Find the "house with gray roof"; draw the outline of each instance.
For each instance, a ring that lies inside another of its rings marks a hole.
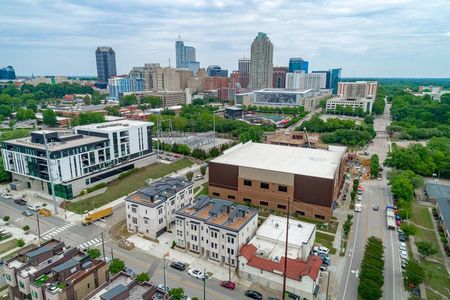
[[[436,209],[439,216],[439,225],[444,232],[445,236],[447,240],[446,251],[450,251],[450,185],[439,184],[433,183],[427,183],[425,187],[426,194],[430,200],[436,203]]]

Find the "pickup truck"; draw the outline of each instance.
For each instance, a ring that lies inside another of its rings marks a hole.
[[[112,215],[113,211],[111,207],[110,207],[92,213],[88,213],[84,218],[82,221],[83,225],[88,225],[97,220],[108,217],[108,216]]]

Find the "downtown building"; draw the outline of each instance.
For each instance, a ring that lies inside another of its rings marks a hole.
[[[263,32],[259,32],[253,42],[251,46],[250,73],[250,89],[257,90],[272,87],[273,75],[273,45],[267,35]]]
[[[151,183],[147,186],[141,188],[131,194],[125,199],[127,228],[128,232],[134,232],[145,237],[155,240],[162,234],[167,231],[171,231],[175,220],[175,212],[184,207],[190,205],[193,201],[193,182],[185,180],[185,178],[179,178],[167,177]]]
[[[140,78],[126,77],[115,77],[108,79],[109,98],[113,100],[119,100],[119,98],[123,96],[127,93],[131,93],[133,94],[144,90],[144,79]]]
[[[242,58],[238,60],[238,65],[239,79],[238,79],[240,86],[240,88],[248,88],[250,83],[250,59],[245,57]]]
[[[341,73],[342,69],[340,68],[334,68],[336,69],[332,69],[324,71],[312,71],[312,73],[321,73],[325,74],[326,78],[326,84],[325,88],[328,89],[332,90],[332,94],[335,95],[338,93],[338,84],[341,80]]]
[[[272,87],[275,88],[286,88],[286,75],[288,71],[288,68],[286,67],[273,67],[273,78]]]
[[[302,58],[298,57],[296,58],[291,58],[289,59],[289,63],[288,72],[293,73],[297,71],[299,72],[302,71],[305,73],[308,73],[309,64],[310,63]]]
[[[318,92],[321,90],[326,88],[326,75],[323,73],[306,73],[302,71],[295,71],[291,73],[291,72],[286,73],[286,89],[314,90],[314,92]]]
[[[128,120],[115,121],[75,127],[75,134],[63,135],[58,132],[46,130],[32,132],[30,137],[5,141],[2,145],[2,152],[5,170],[12,173],[12,182],[9,187],[13,190],[19,190],[23,188],[29,188],[51,194],[51,180],[53,180],[55,189],[55,195],[65,199],[70,199],[80,194],[85,188],[116,179],[121,173],[132,169],[147,166],[156,162],[156,156],[152,149],[152,127],[154,123]],[[48,148],[48,161],[46,155],[46,148]]]
[[[207,67],[207,73],[209,77],[216,77],[214,76],[221,77],[228,77],[228,70],[224,69],[217,65],[211,65]]]
[[[209,162],[209,196],[218,197],[238,203],[245,203],[286,213],[288,200],[290,204],[290,212],[303,216],[327,221],[331,219],[334,203],[338,197],[344,181],[344,158],[346,151],[346,147],[330,146],[326,149],[314,149],[247,142],[230,148],[222,155]]]
[[[11,66],[6,66],[8,67],[0,68],[0,80],[15,80],[16,78],[16,76],[14,68]]]
[[[107,47],[103,46],[104,47],[98,47],[95,53],[96,58],[97,74],[97,84],[96,82],[97,87],[105,89],[108,83],[108,79],[109,79],[117,75],[116,62],[115,52],[111,47]]]
[[[189,46],[185,46],[183,40],[179,39],[175,42],[176,58],[176,68],[186,68],[192,71],[194,75],[197,74],[198,71],[200,67],[200,63],[196,60],[196,49],[193,47]]]
[[[235,268],[237,267],[239,252],[242,246],[250,241],[257,229],[258,225],[258,212],[256,209],[234,203],[230,201],[210,197],[203,195],[198,197],[196,201],[176,212],[175,224],[176,234],[174,237],[177,246],[189,251],[208,258],[212,262],[228,264]]]
[[[339,82],[338,87],[338,95],[326,101],[326,111],[335,111],[339,106],[344,108],[347,107],[351,107],[353,111],[358,108],[365,112],[371,113],[374,101],[375,101],[377,93],[377,89],[378,83],[375,81],[358,81],[354,82]]]

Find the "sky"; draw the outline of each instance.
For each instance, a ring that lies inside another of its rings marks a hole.
[[[230,71],[236,70],[238,59],[244,56],[250,57],[250,46],[258,32],[266,32],[274,46],[274,66],[287,66],[290,57],[301,57],[310,61],[310,71],[341,67],[343,77],[450,77],[450,0],[444,0],[285,0],[126,0],[82,0],[76,1],[0,0],[1,13],[0,24],[0,67],[11,65],[15,68],[17,75],[96,75],[95,54],[96,46],[110,46],[115,50],[118,74],[127,74],[132,67],[156,62],[166,66],[175,64],[175,42],[180,35],[185,44],[196,48],[197,58],[203,68],[215,63]]]

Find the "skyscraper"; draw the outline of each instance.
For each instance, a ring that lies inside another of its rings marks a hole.
[[[285,88],[286,86],[286,74],[288,70],[288,68],[286,67],[273,67],[273,80],[272,87],[277,88]]]
[[[112,77],[117,75],[116,64],[115,52],[111,47],[107,47],[103,46],[104,47],[98,47],[95,53],[96,54],[97,74],[97,86],[100,88],[106,88],[108,81],[108,79]]]
[[[185,46],[183,41],[179,38],[175,43],[176,57],[176,68],[187,68],[191,70],[194,74],[194,76],[197,72],[199,68],[200,63],[196,61],[196,49],[193,47],[189,46]]]
[[[308,74],[308,70],[309,62],[299,57],[296,58],[290,58],[289,61],[289,72],[294,73],[292,72],[299,71],[303,71]]]
[[[273,71],[273,45],[270,40],[265,33],[259,32],[253,42],[251,46],[250,73],[250,87],[255,90],[259,89],[268,88],[272,86]]]
[[[326,87],[324,88],[331,89],[333,94],[336,95],[338,91],[338,82],[340,81],[341,77],[341,68],[334,68],[336,69],[332,69],[325,71],[314,71],[311,73],[325,73],[326,75]]]
[[[16,79],[15,71],[13,67],[11,66],[6,66],[8,67],[1,68],[0,71],[0,79],[12,80]]]
[[[243,88],[248,88],[250,80],[250,59],[245,57],[239,59],[238,63],[239,79],[240,87]]]
[[[217,65],[211,65],[207,67],[207,70],[208,76],[212,77],[216,76],[221,77],[228,77],[228,70],[224,69]]]

